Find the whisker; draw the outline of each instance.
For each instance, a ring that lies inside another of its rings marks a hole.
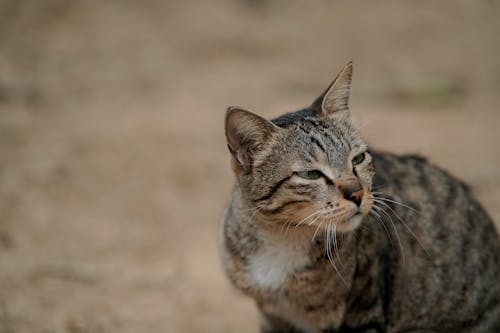
[[[377,199],[393,203],[409,209],[414,212],[418,214],[420,214],[420,212],[414,208],[410,206],[400,202],[390,199],[384,197],[376,196],[372,196],[373,199]],[[379,193],[383,194],[384,193],[378,192],[372,192],[372,194]]]
[[[377,221],[381,222],[382,225],[388,237],[392,248],[394,248],[394,246],[392,238],[388,229],[387,228],[387,227],[383,221],[382,217],[380,214],[373,210],[370,210],[369,213],[372,213],[374,217],[375,217]],[[376,207],[375,204],[374,207]],[[381,208],[379,207],[378,207],[376,208]]]
[[[265,205],[257,205],[256,207],[244,208],[245,209],[241,208],[238,208],[239,213],[240,212],[243,212],[254,211],[259,209],[265,207]]]
[[[333,259],[331,251],[331,245],[330,241],[331,237],[330,233],[333,222],[331,220],[327,226],[325,236],[326,239],[325,244],[325,251],[327,255],[327,257],[330,263],[343,283],[343,284],[347,286],[347,284],[341,273],[337,267],[336,266]]]
[[[370,229],[368,225],[365,225],[364,223],[362,224],[361,224],[357,227],[361,230],[369,231]],[[342,240],[344,240],[344,233],[341,233]]]
[[[319,230],[322,225],[325,221],[326,220],[324,220],[320,222],[318,226],[317,226],[315,231],[312,237],[311,242],[313,242],[314,241]]]
[[[332,250],[332,229],[333,221],[329,221],[328,227],[327,232],[328,230],[328,255],[330,260],[333,261]]]
[[[336,231],[337,225],[335,224],[333,224],[333,238],[334,250],[336,253],[337,258],[341,268],[343,268],[343,265],[340,256],[337,240],[337,235]]]
[[[288,221],[287,223],[287,227],[285,231],[285,236],[287,234],[292,224],[291,221]]]
[[[329,228],[328,230],[330,222],[330,221],[328,221],[326,226],[325,235],[325,254],[328,255],[328,248],[329,240],[328,236],[329,238],[329,232],[328,234]]]
[[[307,220],[312,217],[318,214],[321,214],[322,213],[321,210],[317,210],[319,211],[316,211],[311,214],[305,218],[300,221],[300,222],[295,225],[295,227],[298,227],[299,226]]]
[[[283,234],[284,232],[285,227],[289,225],[290,223],[290,221],[287,221],[287,222],[281,225],[280,229],[280,233]]]
[[[312,217],[317,214],[322,214],[326,215],[327,214],[334,213],[340,210],[339,208],[334,208],[326,211],[322,211],[320,210],[313,213],[308,216],[295,225],[295,227],[297,227],[304,223],[306,220]],[[308,223],[309,226],[313,224],[315,221],[315,220],[312,222]]]
[[[363,128],[369,124],[369,122],[365,122],[367,123],[364,123],[358,126],[354,126],[354,131],[358,132],[359,131]]]
[[[246,221],[246,223],[251,223],[253,219],[259,211],[260,212],[264,207],[265,209],[265,205],[261,205],[263,206],[259,206],[255,208],[254,207],[255,211],[252,214]]]
[[[426,249],[421,243],[420,241],[416,236],[411,229],[404,221],[395,211],[394,209],[387,204],[383,202],[379,202],[377,203],[382,204],[388,208],[399,220],[405,227],[410,234],[417,242],[421,247],[423,249],[427,256],[429,255]]]
[[[406,267],[406,261],[405,257],[401,240],[399,234],[395,225],[389,213],[388,213],[382,208],[374,205],[373,207],[378,209],[388,217],[390,222],[392,226],[399,244],[400,249],[402,257],[403,265],[404,266]]]
[[[316,221],[322,217],[321,215],[316,217],[312,220],[312,221],[308,223],[308,227],[309,226],[313,225]]]

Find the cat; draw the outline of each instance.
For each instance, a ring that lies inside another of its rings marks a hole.
[[[236,182],[220,228],[220,249],[223,268],[233,285],[254,299],[261,315],[261,332],[500,332],[500,239],[492,221],[465,184],[419,156],[384,153],[369,149],[350,119],[348,104],[353,65],[349,62],[324,93],[310,107],[283,115],[271,121],[237,107],[229,107],[225,119],[225,132]]]

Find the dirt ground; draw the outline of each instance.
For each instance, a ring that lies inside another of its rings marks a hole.
[[[218,1],[72,1],[66,0],[28,1],[5,0],[0,3],[0,333],[48,332],[257,332],[258,320],[253,303],[231,288],[220,270],[217,252],[217,226],[232,183],[223,131],[223,117],[226,106],[237,104],[269,117],[310,104],[349,59],[355,63],[351,110],[372,146],[391,151],[421,153],[469,183],[496,222],[500,222],[500,1],[377,1],[376,5],[360,2],[260,0]]]

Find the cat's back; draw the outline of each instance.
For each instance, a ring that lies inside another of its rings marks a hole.
[[[447,321],[452,323],[455,318],[463,318],[470,331],[483,331],[475,324],[481,322],[485,331],[492,331],[488,325],[500,317],[500,240],[492,220],[481,206],[468,186],[440,168],[433,165],[423,158],[415,155],[399,155],[386,153],[372,152],[376,173],[374,187],[376,210],[391,230],[395,230],[392,241],[396,251],[393,273],[393,315],[399,319],[409,315],[436,321],[436,315],[445,327]],[[482,313],[482,321],[476,314]]]
[[[371,151],[375,166],[374,191],[375,197],[386,198],[386,204],[406,215],[413,216],[412,220],[419,221],[416,225],[423,224],[431,229],[450,228],[456,231],[466,229],[470,233],[475,227],[479,230],[494,231],[490,233],[484,232],[484,237],[498,240],[498,235],[491,218],[479,203],[470,187],[446,171],[430,162],[425,158],[418,155],[401,155],[383,152]],[[432,218],[438,219],[438,224],[429,225],[425,224]]]

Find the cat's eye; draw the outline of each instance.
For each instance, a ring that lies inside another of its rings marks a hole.
[[[360,164],[364,161],[365,157],[365,153],[364,152],[355,156],[352,160],[352,165],[355,166]]]
[[[295,172],[296,175],[304,179],[312,180],[320,178],[322,175],[323,174],[319,171],[317,170],[309,170],[307,171],[301,171]]]

